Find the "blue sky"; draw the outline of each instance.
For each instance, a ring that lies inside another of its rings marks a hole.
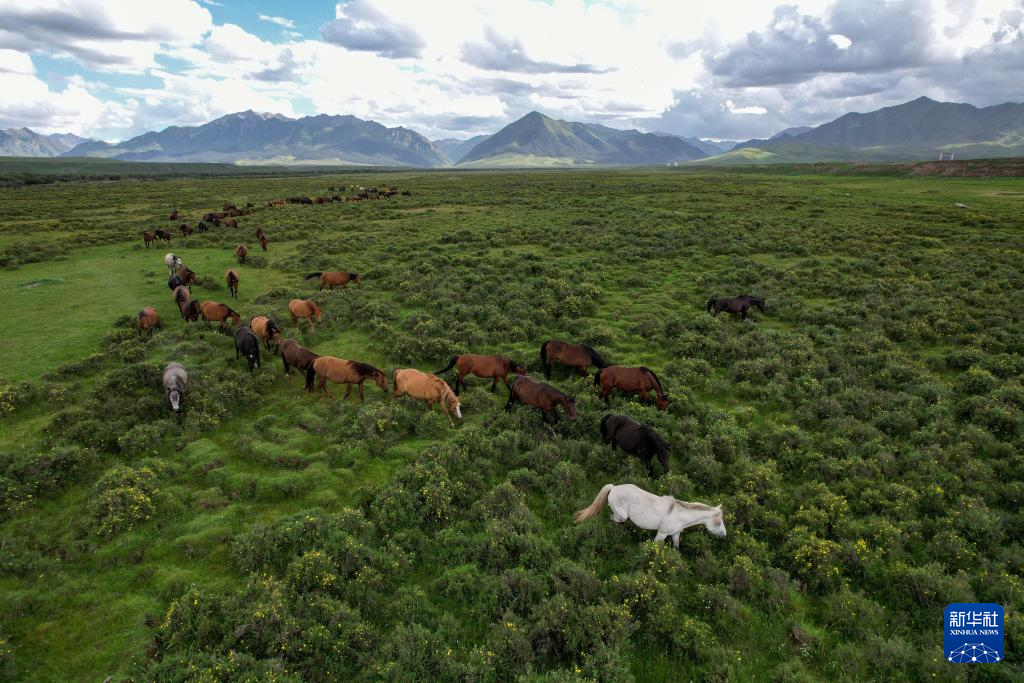
[[[207,0],[33,0],[0,0],[0,128],[26,126],[44,132],[70,132],[114,141],[170,125],[197,125],[231,112],[250,109],[287,115],[348,114],[415,129],[431,137],[464,137],[492,131],[534,109],[562,119],[720,139],[766,136],[791,126],[819,124],[849,111],[869,111],[920,97],[985,105],[1024,99],[1024,0],[808,0],[779,4],[757,0],[707,2],[607,0],[479,0],[306,2]]]

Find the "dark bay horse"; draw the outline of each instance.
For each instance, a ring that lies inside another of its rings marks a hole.
[[[709,299],[706,307],[707,311],[716,315],[724,311],[733,314],[737,314],[741,315],[741,319],[746,319],[750,308],[755,306],[762,312],[766,311],[763,299],[745,295],[735,297],[722,297]]]
[[[316,353],[302,346],[294,340],[290,339],[286,339],[280,346],[280,352],[282,359],[286,377],[290,380],[292,367],[298,370],[305,376],[312,363],[320,356]],[[305,388],[307,392],[312,392],[313,386],[311,378],[307,378]]]
[[[248,254],[248,247],[244,244],[238,244],[235,249],[235,254],[238,259],[240,265],[244,265],[246,258]]]
[[[225,278],[230,294],[232,297],[237,299],[237,294],[239,282],[239,277],[237,271],[233,268],[231,268],[226,271]]]
[[[146,248],[150,247],[157,239],[156,233],[149,231],[144,231],[143,234],[144,243]]]
[[[612,391],[617,388],[626,393],[638,393],[642,401],[647,401],[649,391],[653,391],[656,396],[655,403],[658,410],[667,410],[668,399],[662,389],[660,381],[653,371],[645,367],[610,366],[599,369],[595,375],[594,384],[601,387],[601,395],[607,405]]]
[[[669,474],[669,447],[663,438],[650,426],[640,423],[624,415],[609,414],[602,419],[600,425],[603,442],[610,445],[614,451],[616,447],[641,459],[651,476],[656,475],[651,461],[652,456],[657,456],[661,465],[664,474]]]
[[[585,375],[589,367],[593,365],[599,368],[606,368],[607,364],[601,356],[590,346],[583,344],[576,344],[555,340],[547,340],[540,347],[540,358],[545,371],[546,379],[551,379],[552,365],[556,361],[560,364],[576,368],[581,375]]]
[[[352,282],[358,285],[361,285],[358,273],[343,271],[328,271],[326,272],[316,272],[308,275],[303,279],[308,280],[319,277],[320,281],[319,290],[322,290],[325,286],[332,290],[337,286],[342,286],[347,289],[348,283]]]
[[[236,360],[241,356],[245,355],[250,373],[259,366],[259,341],[256,336],[249,327],[243,326],[235,330],[235,336]]]
[[[452,358],[448,366],[434,374],[441,375],[453,367],[457,368],[457,377],[455,387],[455,394],[458,395],[460,391],[460,386],[466,386],[464,379],[468,373],[482,378],[493,378],[491,392],[495,391],[499,379],[511,390],[508,379],[508,374],[525,375],[525,369],[523,365],[510,358],[498,355],[464,354]]]
[[[521,375],[513,379],[510,388],[509,397],[505,407],[506,411],[511,411],[516,401],[543,410],[545,422],[549,414],[553,416],[553,421],[557,422],[559,415],[557,408],[560,404],[571,420],[576,420],[575,400],[548,384],[537,381],[525,375]]]

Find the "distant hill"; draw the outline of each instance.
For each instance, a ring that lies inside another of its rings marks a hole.
[[[531,112],[479,143],[462,158],[460,165],[487,166],[501,166],[516,165],[542,166],[659,164],[692,160],[708,156],[705,152],[675,136],[614,129],[599,125],[556,120],[536,112]]]
[[[51,157],[59,155],[86,141],[86,139],[73,134],[64,134],[58,133],[47,135],[37,133],[27,128],[11,129],[0,130],[0,156],[35,157]]]
[[[796,136],[814,129],[810,126],[799,126],[797,127],[791,127],[777,133],[768,139],[776,139],[785,136]]]
[[[490,136],[485,134],[472,137],[468,139],[452,138],[448,138],[432,141],[438,148],[442,150],[453,163],[458,163],[471,150],[478,144]]]
[[[351,116],[335,116],[321,115],[292,119],[279,115],[246,111],[227,115],[203,125],[192,127],[173,126],[158,132],[149,132],[118,144],[86,142],[66,152],[64,156],[85,156],[134,161],[272,163],[280,164],[309,163],[396,165],[427,167],[447,165],[449,161],[445,154],[421,134],[402,127],[388,128],[378,123]]]

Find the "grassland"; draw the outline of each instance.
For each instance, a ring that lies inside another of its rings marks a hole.
[[[0,396],[0,675],[16,680],[514,680],[1012,680],[1020,677],[1024,410],[1022,321],[1024,185],[1020,179],[969,179],[670,171],[448,172],[74,182],[0,189],[0,288],[5,294]],[[553,337],[590,342],[613,363],[654,367],[672,399],[667,413],[618,396],[610,408],[655,425],[672,446],[672,475],[650,480],[640,464],[600,444],[596,425],[605,411],[590,381],[560,372],[552,382],[577,397],[580,419],[550,427],[529,411],[503,412],[504,390],[492,396],[480,381],[464,395],[464,421],[452,431],[438,412],[367,386],[367,402],[318,401],[284,378],[273,355],[251,376],[234,356],[232,338],[204,325],[184,327],[170,301],[161,249],[144,249],[140,230],[163,226],[173,204],[191,221],[223,204],[318,193],[349,182],[397,185],[416,194],[387,201],[261,209],[234,230],[219,228],[171,247],[203,278],[194,295],[227,301],[222,279],[234,246],[264,227],[271,246],[241,269],[240,312],[287,321],[287,300],[316,297],[327,313],[315,332],[286,327],[287,335],[320,352],[395,367],[435,370],[460,351],[501,352],[521,358],[537,373],[540,341]],[[628,481],[658,493],[723,505],[730,537],[721,542],[696,529],[685,533],[680,554],[651,542],[651,533],[597,519],[576,527],[569,518],[606,483]],[[983,669],[947,664],[942,657],[942,609],[948,602],[1000,602],[1007,613],[1007,659]],[[763,295],[770,307],[751,324],[706,314],[707,297],[742,292]],[[159,372],[170,358],[189,366],[193,384],[180,422],[164,407]],[[329,267],[358,271],[363,288],[320,295],[302,275]],[[167,324],[151,339],[138,339],[131,318],[143,305],[155,305]]]

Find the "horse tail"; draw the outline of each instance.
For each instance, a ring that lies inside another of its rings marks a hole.
[[[547,373],[548,363],[546,346],[551,340],[547,340],[543,342],[540,348],[540,358],[545,369]]]
[[[304,277],[304,280],[309,280],[314,278],[322,276],[322,272],[314,272]]]
[[[604,416],[600,422],[600,430],[603,442],[608,442],[607,423],[611,415],[609,414]]]
[[[585,347],[588,351],[590,355],[593,364],[600,369],[604,368],[608,365],[601,356],[596,350],[589,346],[585,345]]]
[[[461,356],[454,356],[447,367],[432,374],[440,375],[448,371],[453,368],[458,361]]]
[[[712,308],[714,304],[715,300],[714,298],[710,298],[707,303],[706,308],[706,312],[711,312]]]
[[[308,366],[306,372],[306,389],[311,391],[313,386],[314,381],[316,374],[315,368],[314,366],[315,362],[311,362]]]
[[[595,375],[593,384],[596,386],[600,385],[600,380],[602,369],[603,368],[599,368]]]
[[[645,367],[641,367],[641,369],[649,373],[654,379],[657,385],[658,390],[663,397],[665,394],[661,384],[660,380],[656,374],[650,369]]]
[[[576,512],[574,516],[574,522],[579,523],[594,516],[602,509],[606,502],[609,494],[614,485],[606,484],[599,492],[590,506]]]

